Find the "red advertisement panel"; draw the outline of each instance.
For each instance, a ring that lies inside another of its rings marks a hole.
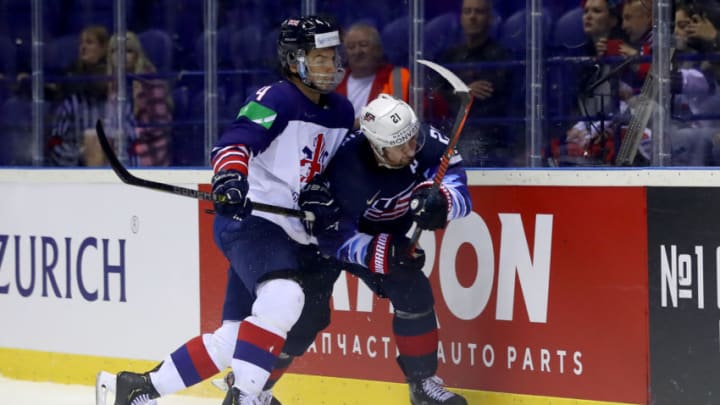
[[[210,333],[220,326],[222,319],[222,309],[226,287],[227,279],[228,262],[214,243],[213,230],[213,222],[214,214],[209,214],[206,210],[212,210],[213,206],[210,201],[200,201],[199,206],[200,213],[199,218],[200,276],[201,329],[203,333]],[[210,185],[200,185],[199,189],[208,192],[212,191]]]
[[[644,188],[476,186],[471,188],[475,212],[466,218],[452,222],[444,232],[425,233],[420,240],[429,261],[425,270],[433,284],[438,319],[440,326],[439,374],[451,387],[627,403],[647,403],[648,323],[646,205]],[[395,361],[396,351],[391,327],[392,311],[387,301],[375,297],[352,276],[343,275],[334,289],[332,324],[315,342],[306,355],[294,362],[290,372],[399,382],[404,380]],[[201,287],[217,290],[222,272],[204,267],[218,254],[207,244],[203,244],[201,274],[213,273],[212,282]],[[212,320],[217,326],[219,305],[203,298],[202,322]],[[211,242],[213,236],[202,222],[212,220],[205,214],[201,220],[201,238]]]

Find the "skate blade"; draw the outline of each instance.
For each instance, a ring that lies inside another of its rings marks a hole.
[[[215,387],[224,392],[228,392],[229,388],[225,378],[217,378],[212,380],[212,383]]]
[[[116,376],[112,374],[105,371],[100,371],[96,377],[96,405],[107,405],[106,399],[108,391],[115,393],[116,383]]]

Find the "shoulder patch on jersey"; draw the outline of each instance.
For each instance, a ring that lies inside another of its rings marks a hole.
[[[257,124],[262,126],[266,129],[269,129],[272,125],[277,116],[276,112],[254,101],[252,101],[241,108],[236,118],[244,117]]]

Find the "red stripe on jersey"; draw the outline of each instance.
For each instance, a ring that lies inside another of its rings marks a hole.
[[[396,344],[401,355],[408,356],[422,356],[430,354],[437,350],[438,344],[438,329],[433,329],[433,330],[424,334],[415,336],[404,336],[396,335]]]
[[[244,341],[272,354],[277,357],[280,353],[286,339],[257,325],[247,320],[246,320],[241,323],[238,334],[238,340]]]
[[[217,173],[223,170],[234,170],[242,173],[248,176],[248,168],[249,154],[247,148],[243,145],[233,145],[223,148],[216,152],[212,160],[213,172]]]
[[[202,380],[204,380],[216,374],[220,371],[210,357],[204,344],[202,336],[198,336],[187,342],[186,347],[191,360],[198,374]]]

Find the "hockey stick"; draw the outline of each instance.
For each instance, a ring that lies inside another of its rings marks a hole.
[[[637,96],[638,102],[636,107],[630,110],[634,113],[631,118],[625,135],[622,139],[616,158],[615,164],[619,166],[631,166],[634,162],[646,127],[650,119],[652,113],[657,104],[656,99],[658,92],[658,86],[656,82],[657,75],[652,68],[647,75],[643,83],[640,94]],[[675,48],[671,48],[669,58],[671,61],[675,53]]]
[[[106,136],[102,122],[98,120],[96,126],[97,135],[102,149],[116,175],[125,183],[131,185],[174,194],[197,199],[223,203],[227,201],[226,196],[182,187],[140,178],[133,175],[127,170],[119,160],[116,155]],[[253,201],[252,204],[254,210],[300,218],[310,221],[314,219],[308,212],[265,204]]]
[[[450,70],[440,65],[430,61],[421,59],[416,61],[427,66],[436,72],[451,84],[455,93],[461,98],[461,104],[459,109],[451,132],[451,136],[448,145],[441,158],[439,167],[433,179],[432,190],[438,190],[446,172],[458,141],[470,111],[473,102],[473,98],[470,94],[470,90],[468,86]],[[422,231],[417,225],[411,238],[411,246],[413,246],[413,251]]]

